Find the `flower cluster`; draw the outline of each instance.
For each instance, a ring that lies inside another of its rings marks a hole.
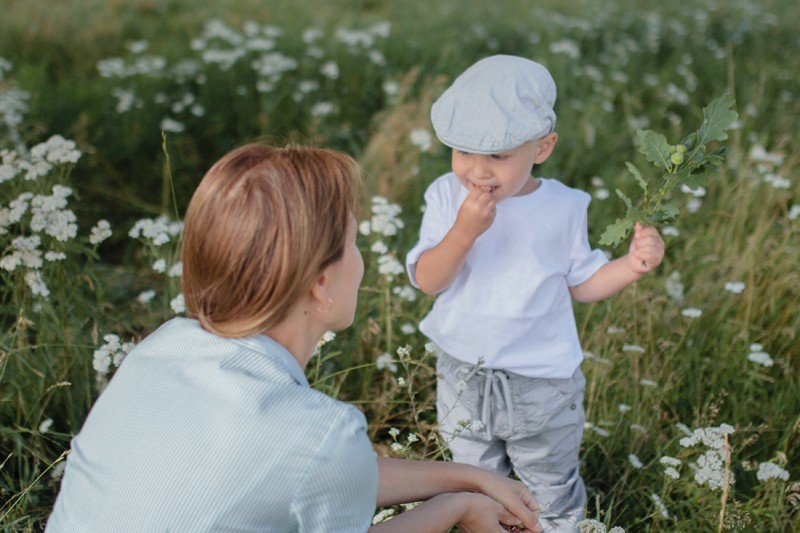
[[[106,334],[103,338],[104,344],[99,347],[93,354],[93,367],[97,374],[97,384],[99,389],[104,388],[107,383],[108,377],[113,365],[114,368],[119,367],[123,360],[135,345],[133,342],[122,342],[119,336],[115,334]]]
[[[241,80],[233,89],[237,96],[256,95],[270,95],[281,89],[290,91],[293,101],[306,103],[312,117],[321,118],[337,113],[337,107],[325,93],[326,81],[339,79],[341,69],[335,55],[339,44],[346,52],[380,67],[388,62],[378,47],[379,41],[390,36],[391,25],[387,22],[378,22],[362,29],[337,29],[331,37],[331,43],[320,45],[326,33],[318,27],[309,27],[301,32],[304,50],[299,53],[291,46],[283,46],[284,29],[273,25],[246,20],[239,31],[218,18],[206,21],[201,35],[191,40],[189,47],[194,56],[173,62],[162,56],[144,54],[150,45],[145,41],[129,42],[127,48],[132,57],[109,57],[96,64],[100,76],[130,83],[139,78],[173,80],[179,87],[169,93],[159,91],[151,100],[163,109],[165,114],[160,123],[161,130],[177,133],[185,131],[187,119],[204,116],[207,108],[198,100],[213,71],[226,74],[235,69],[242,70],[235,78]],[[117,99],[116,110],[122,114],[145,106],[134,85],[115,88],[111,94]],[[275,98],[262,98],[265,104],[270,105],[279,100]]]
[[[727,424],[722,424],[718,427],[697,428],[688,436],[681,439],[678,443],[685,448],[701,445],[706,447],[705,451],[701,454],[695,463],[689,463],[695,473],[694,478],[698,485],[706,485],[713,490],[723,487],[726,481],[730,485],[734,484],[733,474],[726,466],[726,459],[730,456],[726,437],[734,432],[734,428]]]

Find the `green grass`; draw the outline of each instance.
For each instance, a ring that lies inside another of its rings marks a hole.
[[[728,139],[728,159],[709,179],[701,199],[679,191],[671,199],[682,211],[667,240],[667,256],[658,271],[609,301],[575,307],[586,358],[588,427],[583,442],[583,473],[589,492],[588,517],[632,531],[792,531],[800,529],[800,328],[799,157],[793,147],[800,114],[799,4],[791,1],[702,1],[678,9],[656,1],[546,2],[507,2],[470,8],[451,0],[433,3],[370,0],[302,3],[283,1],[190,2],[10,0],[0,23],[0,56],[14,65],[0,76],[0,111],[15,88],[27,92],[20,123],[8,124],[8,115],[0,114],[0,149],[30,148],[56,134],[75,141],[82,157],[30,182],[19,177],[0,183],[0,210],[24,193],[50,195],[54,183],[68,184],[74,190],[66,208],[77,215],[78,234],[64,243],[31,228],[30,212],[0,235],[0,261],[11,253],[14,237],[42,234],[42,249],[63,251],[68,260],[42,263],[41,274],[51,294],[46,300],[32,294],[23,268],[0,271],[0,530],[40,531],[59,488],[56,470],[107,376],[98,378],[92,356],[110,332],[134,343],[174,313],[170,304],[180,291],[179,277],[167,275],[176,260],[177,234],[162,246],[127,234],[137,220],[165,215],[178,220],[203,172],[223,153],[249,139],[297,140],[346,150],[359,159],[368,175],[361,220],[370,219],[371,197],[379,195],[402,207],[400,232],[360,237],[367,268],[355,325],[326,346],[308,371],[313,386],[363,407],[370,423],[369,433],[381,453],[440,460],[448,455],[435,430],[433,357],[424,350],[426,339],[414,329],[433,301],[417,292],[408,300],[405,275],[381,275],[372,245],[381,239],[400,262],[415,241],[424,187],[449,166],[449,153],[435,142],[424,152],[409,139],[413,129],[429,129],[429,105],[455,74],[490,52],[529,55],[549,66],[558,84],[559,147],[537,173],[589,191],[595,197],[590,208],[590,240],[595,246],[607,225],[625,214],[615,188],[637,198],[626,160],[647,167],[635,144],[637,127],[657,130],[673,144],[697,127],[703,106],[726,91],[735,94],[740,120]],[[706,449],[680,445],[685,429],[734,426],[728,442],[734,484],[725,491],[698,484],[689,466]],[[294,66],[271,78],[252,67],[261,54],[218,37],[201,48],[191,42],[206,35],[212,19],[222,20],[233,40],[248,40],[254,28],[275,41],[273,50]],[[97,63],[114,57],[130,68],[146,56],[162,58],[163,67],[102,78]],[[100,218],[110,220],[114,235],[98,246],[88,241],[91,226]],[[759,463],[775,462],[789,472],[789,481],[757,479]],[[227,68],[207,62],[202,53],[211,49],[242,55]],[[167,133],[168,166],[160,130],[165,116],[182,123],[184,131]],[[682,459],[679,479],[664,476],[663,456]],[[768,367],[747,359],[756,343],[774,362]],[[397,372],[375,365],[382,353],[391,356]],[[357,31],[358,44],[344,43],[341,29]],[[682,298],[665,286],[678,277],[683,288]],[[121,106],[121,90],[134,97],[132,107]],[[728,282],[743,282],[740,294],[724,288]],[[669,512],[663,517],[652,497],[655,493]],[[166,261],[164,273],[151,268],[157,259]],[[136,300],[146,290],[155,291],[152,300]],[[702,313],[694,319],[682,313],[692,307]]]

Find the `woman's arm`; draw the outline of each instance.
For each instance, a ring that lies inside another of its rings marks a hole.
[[[498,502],[523,523],[529,529],[537,532],[539,507],[522,483],[486,470],[465,464],[439,461],[415,461],[378,457],[379,479],[377,506],[382,507],[403,503],[427,500],[444,493],[469,493],[480,492]]]
[[[508,532],[503,526],[519,526],[522,521],[496,501],[482,494],[470,493],[447,493],[436,496],[397,516],[369,528],[369,533],[406,533],[412,531],[416,533],[445,533],[457,524],[463,533],[477,533]]]

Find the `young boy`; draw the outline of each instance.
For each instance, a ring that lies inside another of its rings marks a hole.
[[[543,530],[573,531],[584,513],[585,491],[579,472],[579,452],[584,421],[583,398],[585,383],[580,367],[582,356],[571,300],[590,302],[608,298],[658,266],[664,257],[664,242],[655,228],[637,226],[628,254],[610,262],[601,251],[590,249],[587,232],[587,210],[591,196],[554,180],[533,177],[533,166],[544,162],[553,151],[559,136],[554,132],[556,87],[546,68],[526,58],[499,55],[480,60],[461,74],[432,106],[432,123],[439,140],[452,149],[452,171],[436,179],[427,189],[419,242],[408,254],[407,267],[412,283],[426,293],[439,295],[419,328],[439,347],[437,405],[440,430],[456,460],[507,474],[513,469],[543,507]],[[465,429],[465,421],[481,421],[481,429]]]

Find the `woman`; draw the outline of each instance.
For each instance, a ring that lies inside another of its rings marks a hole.
[[[310,388],[303,372],[322,334],[351,325],[364,266],[356,242],[356,207],[361,175],[355,162],[343,153],[322,149],[249,144],[227,154],[209,170],[192,198],[185,219],[182,250],[184,294],[189,318],[173,318],[140,343],[128,356],[94,406],[72,447],[58,498],[47,531],[316,531],[446,531],[456,523],[465,531],[500,531],[521,524],[538,531],[536,503],[520,483],[465,465],[442,462],[422,462],[376,457],[366,434],[366,420],[359,410]],[[370,528],[375,507],[427,500],[410,511]]]

